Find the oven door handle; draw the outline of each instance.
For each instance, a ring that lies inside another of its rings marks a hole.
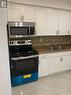
[[[31,55],[33,56],[21,57],[14,57],[10,59],[14,61],[16,60],[20,60],[33,58],[38,57],[39,57],[39,55]]]

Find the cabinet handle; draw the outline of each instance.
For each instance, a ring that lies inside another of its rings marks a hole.
[[[63,57],[61,57],[60,59],[61,63],[63,61]]]
[[[40,60],[39,59],[38,64],[40,64]]]
[[[59,30],[57,30],[56,33],[57,36],[59,34]]]
[[[68,29],[68,34],[69,36],[70,32]]]
[[[24,16],[20,16],[20,20],[23,21],[24,21]]]
[[[38,33],[36,27],[35,30],[35,35],[39,34]]]

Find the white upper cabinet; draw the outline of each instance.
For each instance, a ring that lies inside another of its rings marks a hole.
[[[8,6],[7,10],[8,12],[8,21],[17,21],[32,22],[36,22],[36,35],[44,35],[42,36],[49,35],[71,35],[71,13],[70,11],[66,11],[62,10],[52,9],[40,7],[29,6],[17,4],[11,4],[11,2]]]
[[[35,22],[35,7],[32,6],[28,6],[16,4],[10,4],[8,7],[8,21],[18,21],[31,22]]]
[[[39,35],[46,35],[47,29],[47,9],[45,8],[37,7],[36,10],[36,34]]]
[[[69,27],[68,34],[71,35],[71,10],[69,13]]]
[[[22,7],[16,4],[11,4],[13,5],[10,4],[7,9],[8,13],[7,11],[8,15],[8,21],[20,21],[23,14],[23,12],[21,11],[23,11]]]
[[[35,14],[35,10],[36,8],[32,6],[24,6],[23,11],[24,15],[23,13],[24,17],[24,21],[27,22],[35,22],[35,17],[36,19]]]
[[[68,35],[69,33],[69,12],[61,10],[60,12],[60,10],[50,9],[49,8],[48,13],[47,20],[48,18],[47,23],[47,35]]]
[[[68,31],[69,23],[69,13],[65,11],[61,11],[59,17],[59,25],[58,29],[59,31],[59,35],[68,35],[69,29]]]
[[[58,33],[57,29],[58,31],[57,27],[58,29],[58,14],[57,10],[53,9],[48,9],[47,14],[47,35],[55,35]]]
[[[36,10],[36,31],[37,35],[69,35],[69,32],[71,31],[71,27],[69,31],[69,12],[68,11],[60,10],[45,8],[37,7]]]

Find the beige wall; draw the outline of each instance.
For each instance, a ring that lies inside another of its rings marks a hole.
[[[0,95],[11,95],[11,89],[10,76],[9,62],[8,48],[7,35],[6,26],[7,20],[6,15],[7,17],[6,13],[6,9],[4,8],[0,8]]]

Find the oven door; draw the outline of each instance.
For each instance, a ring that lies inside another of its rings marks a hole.
[[[38,56],[31,56],[27,57],[21,57],[15,58],[11,58],[11,67],[10,65],[11,69],[11,76],[16,76],[28,74],[38,72]]]

